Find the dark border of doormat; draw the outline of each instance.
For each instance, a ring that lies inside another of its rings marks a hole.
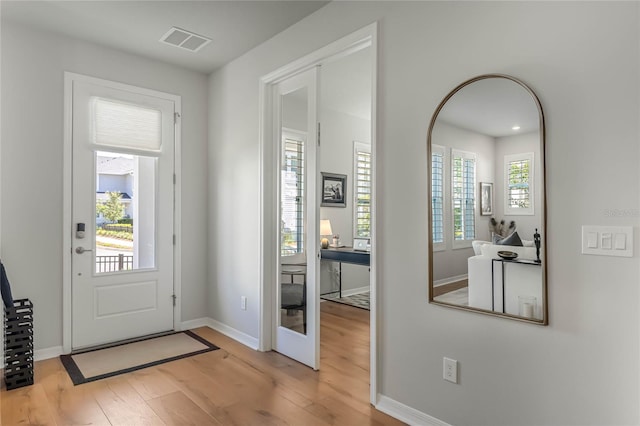
[[[61,355],[60,360],[67,371],[74,385],[78,385],[103,379],[127,373],[181,359],[220,349],[218,347],[200,336],[188,330],[160,336],[156,336],[146,339],[142,339],[127,343],[117,344],[107,347],[102,347],[98,349],[85,351],[83,353],[96,351],[138,342],[146,340],[150,340],[164,337],[168,335],[183,333],[202,343],[208,347],[205,349],[188,353],[143,364],[125,369],[86,378],[82,373],[75,362],[72,357],[74,354]]]

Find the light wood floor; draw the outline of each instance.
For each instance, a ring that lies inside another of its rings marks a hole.
[[[275,352],[261,353],[248,348],[227,337],[208,328],[193,330],[218,346],[219,350],[96,382],[73,386],[58,358],[35,363],[35,385],[10,391],[1,390],[1,424],[6,426],[21,425],[213,425],[398,425],[402,423],[372,408],[369,403],[369,311],[324,301],[321,305],[321,370],[317,372]]]

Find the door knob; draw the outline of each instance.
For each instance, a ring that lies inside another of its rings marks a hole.
[[[94,251],[90,249],[86,249],[80,246],[76,248],[75,251],[78,254],[83,254],[85,252],[89,252]]]

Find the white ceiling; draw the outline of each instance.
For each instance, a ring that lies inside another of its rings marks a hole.
[[[328,3],[328,1],[155,1],[12,1],[2,0],[0,4],[2,21],[8,20],[100,44],[113,48],[175,64],[192,70],[209,73],[245,53]],[[174,26],[205,36],[214,40],[197,53],[160,43],[159,39]]]
[[[494,137],[501,137],[531,132],[539,129],[539,116],[537,106],[532,97],[522,86],[510,80],[502,78],[491,78],[477,81],[463,88],[450,98],[438,115],[438,119],[458,127]],[[513,131],[512,126],[520,126],[519,131]]]

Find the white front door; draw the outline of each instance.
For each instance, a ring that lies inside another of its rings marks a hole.
[[[278,143],[278,209],[276,226],[278,230],[277,249],[277,287],[275,304],[275,350],[315,369],[319,369],[319,297],[317,287],[319,270],[318,265],[318,199],[316,118],[317,86],[317,70],[314,68],[277,84],[274,108]]]
[[[175,103],[172,96],[100,80],[77,76],[72,79],[72,259],[71,263],[72,279],[72,350],[173,330],[174,326],[174,292],[173,271]]]

